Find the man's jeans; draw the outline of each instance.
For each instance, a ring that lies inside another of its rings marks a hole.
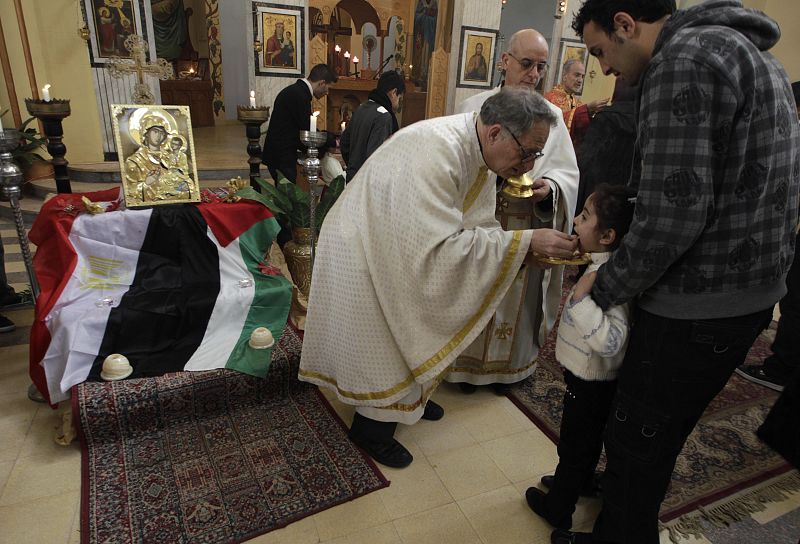
[[[708,404],[722,389],[735,369],[743,362],[752,344],[771,319],[772,307],[759,312],[732,318],[701,320],[683,320],[660,317],[640,309],[636,311],[628,350],[619,374],[617,392],[607,421],[604,439],[608,462],[602,482],[603,508],[594,526],[594,539],[603,542],[634,544],[658,544],[658,512],[665,495],[678,454]]]

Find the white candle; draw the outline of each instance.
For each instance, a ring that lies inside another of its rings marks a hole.
[[[339,45],[337,43],[335,46],[335,52],[339,53],[340,51],[341,53],[341,49]]]
[[[345,58],[349,59],[351,55],[350,55],[349,51],[345,51],[344,56]]]
[[[354,56],[353,59],[353,63],[356,64],[360,61],[359,60],[357,56]]]
[[[251,90],[250,93],[249,101],[250,107],[251,107],[255,108],[256,106],[255,91]]]
[[[311,115],[310,120],[310,131],[313,132],[317,131],[317,116],[321,113],[318,111],[316,111]]]
[[[42,89],[42,99],[47,102],[51,101],[50,91],[49,90],[51,86],[50,84],[46,84]]]
[[[341,132],[345,132],[344,131],[346,127],[346,122],[343,121],[340,126],[341,128]]]

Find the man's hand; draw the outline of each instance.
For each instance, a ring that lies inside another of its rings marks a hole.
[[[589,113],[593,115],[605,108],[610,99],[606,98],[597,100],[587,103],[587,108]]]
[[[590,293],[596,278],[596,271],[586,273],[577,281],[572,298],[573,301],[577,301],[585,297]]]
[[[533,193],[531,199],[534,204],[538,203],[547,198],[551,192],[551,188],[549,182],[546,180],[541,178],[533,181],[532,187]]]
[[[571,235],[552,229],[546,229],[542,228],[534,231],[531,243],[531,250],[537,254],[552,257],[565,258],[569,258],[573,256],[577,249],[578,243],[577,236]]]

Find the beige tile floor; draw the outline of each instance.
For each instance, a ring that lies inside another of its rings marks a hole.
[[[482,389],[468,398],[455,388],[445,383],[433,397],[446,408],[445,418],[438,422],[423,421],[413,426],[400,426],[397,436],[416,458],[410,467],[401,470],[381,468],[392,484],[386,488],[296,522],[287,527],[250,540],[261,544],[429,544],[537,544],[549,542],[550,527],[528,510],[524,500],[524,489],[537,483],[541,476],[552,472],[557,462],[556,446],[507,399]],[[80,542],[80,447],[77,442],[65,448],[53,442],[66,405],[55,411],[27,400],[28,345],[0,347],[0,544]],[[211,149],[221,157],[240,143],[241,126],[231,125],[213,133],[197,149]],[[589,530],[600,505],[595,500],[581,499],[574,519],[577,530]],[[800,494],[781,505],[774,505],[757,520],[763,523],[800,504]],[[20,326],[31,325],[33,312],[29,309],[5,313]],[[341,418],[349,424],[353,413],[352,408],[331,400]],[[17,244],[5,244],[7,254],[20,253]],[[3,226],[2,235],[7,240],[16,234]],[[24,271],[21,261],[10,266],[16,272]],[[705,539],[683,541],[684,543],[708,544]],[[667,533],[662,533],[661,543],[668,543]],[[194,138],[208,136],[197,130]],[[14,288],[23,289],[28,285],[17,283]]]
[[[333,508],[252,540],[259,543],[444,544],[537,544],[549,542],[550,528],[526,508],[523,491],[554,468],[557,458],[555,446],[506,399],[482,390],[468,398],[446,383],[434,396],[446,409],[445,418],[438,422],[422,421],[414,426],[401,426],[397,435],[416,458],[408,469],[381,469],[392,484],[387,488]],[[80,448],[77,442],[67,447],[55,445],[54,438],[66,405],[56,411],[26,399],[28,345],[0,348],[0,501],[0,543],[79,543]],[[597,501],[581,499],[574,519],[578,529],[589,529],[599,507]],[[20,327],[32,323],[33,312],[29,309],[6,312]],[[352,409],[335,401],[331,402],[344,421],[352,419]],[[791,507],[775,508],[776,515]],[[686,540],[701,543],[705,540]]]

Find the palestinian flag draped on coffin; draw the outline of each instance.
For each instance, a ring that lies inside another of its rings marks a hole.
[[[272,349],[256,350],[247,346],[252,329],[263,326],[269,328],[277,341],[285,325],[291,300],[291,283],[262,261],[280,227],[267,208],[254,202],[165,205],[139,210],[116,211],[119,189],[83,194],[94,202],[104,202],[110,211],[95,215],[88,214],[79,194],[59,194],[44,205],[29,235],[38,248],[33,262],[41,289],[31,334],[30,375],[39,390],[52,404],[68,398],[70,387],[86,380],[99,379],[104,358],[113,352],[125,355],[134,367],[132,378],[159,375],[173,371],[227,368],[262,377],[267,373]]]

